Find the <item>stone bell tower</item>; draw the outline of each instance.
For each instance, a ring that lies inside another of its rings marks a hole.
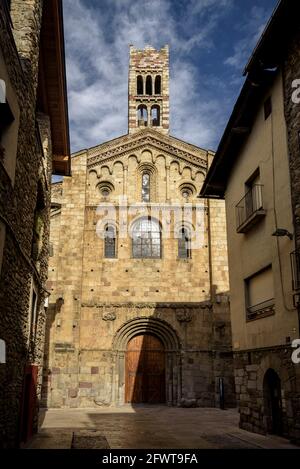
[[[160,50],[155,50],[152,46],[147,46],[142,50],[135,49],[132,45],[130,47],[129,82],[129,133],[148,128],[152,128],[165,134],[169,134],[169,48],[167,44]]]

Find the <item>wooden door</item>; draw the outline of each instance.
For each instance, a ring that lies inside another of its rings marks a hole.
[[[135,337],[128,343],[126,355],[125,403],[160,403],[165,402],[165,354],[163,344],[156,337],[149,335],[140,335]]]

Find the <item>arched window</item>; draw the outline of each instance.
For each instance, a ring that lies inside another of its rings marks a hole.
[[[159,222],[154,219],[150,217],[145,217],[136,221],[133,226],[132,231],[132,248],[133,258],[161,258],[161,231]]]
[[[152,78],[149,74],[146,78],[146,94],[148,95],[152,95]]]
[[[104,240],[104,257],[107,258],[115,258],[116,256],[116,231],[113,225],[108,225],[105,227]]]
[[[155,79],[155,94],[161,94],[161,76],[159,75],[157,75]]]
[[[143,87],[143,78],[140,74],[138,77],[137,75],[137,95],[142,95],[144,94]]]
[[[137,112],[138,126],[147,126],[148,120],[148,113],[147,108],[146,106],[141,104],[141,105],[138,106]]]
[[[142,175],[142,201],[145,202],[150,202],[150,175],[148,171],[144,171]]]
[[[151,108],[151,122],[152,126],[160,126],[160,107],[157,105],[153,105]]]
[[[181,259],[187,259],[191,258],[191,238],[189,229],[182,227],[180,230],[179,234],[178,243],[178,257]]]

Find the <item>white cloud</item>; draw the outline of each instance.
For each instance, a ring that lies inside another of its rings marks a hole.
[[[239,29],[243,36],[241,40],[236,43],[234,47],[234,51],[233,55],[227,58],[224,62],[224,64],[232,66],[238,70],[242,70],[245,66],[251,52],[259,39],[267,21],[268,17],[268,12],[264,8],[260,7],[254,6],[251,10],[248,20],[244,23],[239,26]]]
[[[232,0],[185,0],[183,16],[181,23],[175,22],[173,0],[138,0],[114,0],[91,3],[83,0],[64,0],[68,88],[69,92],[69,107],[72,147],[72,151],[92,146],[127,133],[127,106],[129,43],[142,49],[147,43],[159,48],[168,43],[170,47],[171,61],[171,134],[189,141],[203,147],[211,147],[216,139],[217,128],[222,116],[222,109],[214,96],[206,92],[202,85],[198,69],[190,60],[188,54],[195,48],[209,50],[214,47],[212,35],[223,13],[230,7]],[[203,17],[209,11],[209,17]]]

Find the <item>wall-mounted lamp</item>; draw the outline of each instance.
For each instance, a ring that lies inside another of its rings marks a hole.
[[[291,234],[288,230],[284,229],[281,229],[279,228],[271,235],[277,237],[282,237],[286,236],[291,240],[293,240],[293,234]]]

